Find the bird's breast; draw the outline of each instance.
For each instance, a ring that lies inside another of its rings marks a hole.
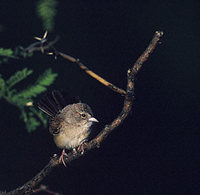
[[[57,146],[60,148],[72,149],[77,147],[85,141],[89,135],[90,132],[88,128],[83,129],[83,127],[79,127],[75,128],[71,127],[73,128],[61,129],[61,130],[59,134],[54,135],[54,140]]]

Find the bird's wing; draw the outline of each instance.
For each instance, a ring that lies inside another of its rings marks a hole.
[[[63,122],[64,122],[62,118],[58,115],[56,115],[56,116],[50,119],[49,132],[53,135],[59,134],[61,130]]]

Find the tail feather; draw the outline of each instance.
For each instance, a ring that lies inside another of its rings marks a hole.
[[[47,95],[38,102],[38,108],[44,112],[48,115],[52,117],[54,116],[62,110],[66,105],[64,102],[64,99],[62,95],[59,91],[54,90],[53,92],[52,90],[52,93]]]
[[[53,116],[53,114],[43,103],[39,102],[38,104],[38,108],[48,115],[51,116]]]
[[[79,100],[74,98],[70,98],[70,97],[65,95],[59,91],[57,90],[55,90],[51,92],[52,93],[47,95],[38,102],[38,108],[51,117],[53,117],[63,109],[66,105],[74,103],[78,103],[79,101]]]
[[[60,110],[64,107],[65,107],[67,103],[66,103],[65,99],[61,93],[60,91],[55,91],[55,89],[52,93],[52,96],[59,110]]]

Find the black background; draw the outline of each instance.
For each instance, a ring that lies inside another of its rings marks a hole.
[[[119,0],[67,1],[59,1],[54,33],[49,34],[49,40],[59,35],[60,39],[55,45],[57,49],[76,57],[101,76],[120,87],[125,89],[126,83],[126,71],[136,60],[146,47],[156,30],[164,30],[164,36],[162,41],[145,64],[137,77],[135,92],[136,96],[132,112],[120,127],[110,135],[100,147],[74,162],[67,168],[63,166],[55,168],[42,183],[48,185],[52,190],[66,194],[163,194],[200,194],[200,141],[199,122],[200,100],[199,85],[200,61],[199,53],[200,33],[200,1],[196,0],[138,1]],[[46,165],[52,154],[61,152],[55,145],[47,129],[41,127],[31,134],[27,133],[23,123],[19,118],[19,110],[1,99],[0,104],[0,186],[1,190],[10,190],[21,185],[31,178]],[[40,73],[49,67],[60,74],[53,86],[48,90],[57,89],[63,89],[73,96],[78,95],[82,100],[91,106],[100,123],[93,128],[98,132],[106,124],[112,121],[120,111],[123,103],[123,98],[102,85],[84,73],[75,65],[62,59],[55,60],[50,57],[37,53],[34,57],[0,65],[0,72],[6,79],[17,70],[21,69],[25,66],[34,69],[34,74],[20,85],[22,87],[34,81]],[[34,41],[33,36],[42,36],[43,32],[41,21],[36,15],[36,1],[0,0],[0,23],[3,27],[0,33],[0,47],[13,48],[18,45],[27,46]]]

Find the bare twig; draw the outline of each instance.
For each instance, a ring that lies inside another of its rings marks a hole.
[[[56,56],[61,56],[63,58],[72,62],[76,64],[84,71],[89,75],[104,85],[108,87],[112,90],[116,92],[122,94],[120,95],[125,95],[126,93],[126,91],[120,88],[109,82],[100,76],[95,73],[82,63],[80,60],[73,57],[69,55],[63,53],[59,51],[53,46],[57,39],[51,42],[48,42],[46,36],[47,38],[47,33],[46,31],[44,35],[42,38],[36,37],[35,38],[39,41],[32,44],[25,48],[22,48],[23,52],[24,50],[24,55],[25,57],[27,53],[28,54],[32,53],[36,51],[40,51],[44,54],[44,50],[53,50],[47,54],[54,55],[56,59],[58,57]]]
[[[111,124],[105,126],[103,129],[97,136],[84,146],[84,150],[85,148],[88,152],[89,151],[95,148],[99,147],[103,140],[117,127],[121,124],[128,115],[131,109],[133,100],[134,90],[134,84],[135,77],[138,72],[142,66],[144,62],[148,59],[149,55],[153,52],[160,39],[163,35],[163,32],[159,31],[156,31],[153,38],[148,46],[141,56],[138,59],[135,63],[132,68],[130,68],[127,72],[127,87],[125,96],[124,103],[121,113],[115,118]],[[51,171],[52,169],[60,164],[61,164],[58,159],[57,155],[54,155],[53,157],[45,167],[33,178],[22,186],[9,192],[4,194],[10,195],[29,194],[33,193],[33,188],[39,184]],[[76,159],[85,154],[77,153],[75,154],[71,152],[68,156],[64,159],[66,164]]]
[[[75,59],[74,57],[68,55],[61,52],[57,52],[57,54],[58,54],[65,59],[66,59],[74,63],[75,63],[83,70],[92,77],[97,80],[104,85],[108,87],[114,91],[121,94],[121,95],[125,95],[126,94],[126,90],[125,92],[124,90],[119,88],[113,84],[107,81],[92,71],[81,62],[80,61],[79,59]]]
[[[57,192],[55,192],[53,191],[48,189],[48,186],[41,184],[39,188],[35,189],[34,189],[32,193],[45,192],[49,194],[56,195],[61,195]]]
[[[41,51],[50,49],[58,40],[58,37],[56,37],[55,40],[48,42],[47,43],[47,39],[43,39],[42,42],[42,43],[39,41],[35,42],[31,44],[27,47],[26,48],[20,47],[20,49],[24,52],[24,56],[26,56],[26,54],[31,54],[36,51]]]

